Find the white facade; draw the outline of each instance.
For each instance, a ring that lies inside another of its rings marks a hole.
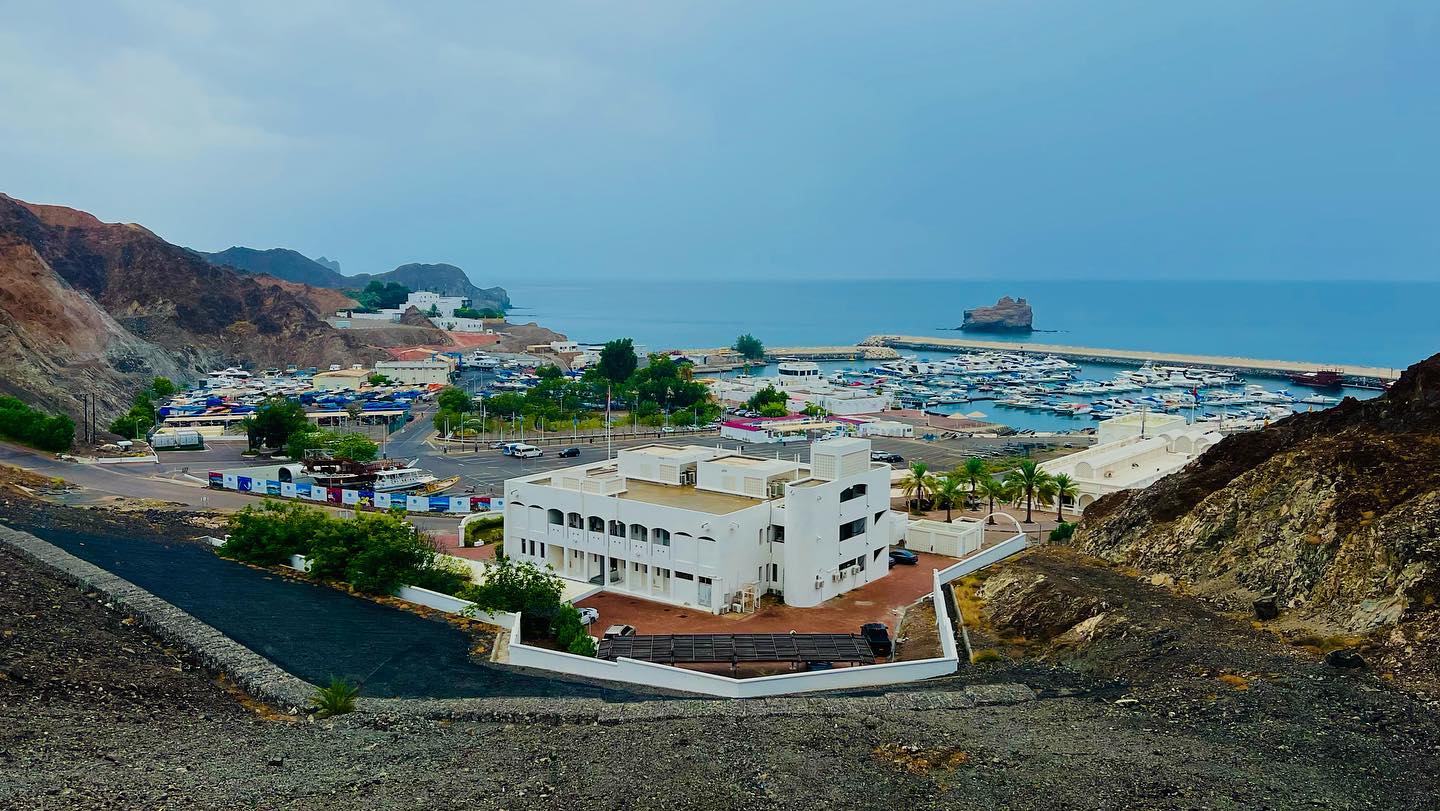
[[[410,385],[448,384],[454,365],[452,361],[438,360],[384,361],[375,363],[375,372],[384,375],[392,381]]]
[[[893,528],[889,500],[890,466],[870,462],[870,442],[857,439],[833,439],[812,444],[810,464],[742,455],[709,447],[653,445],[619,452],[617,459],[506,480],[505,550],[509,556],[551,566],[565,578],[599,582],[607,590],[718,613],[737,605],[743,608],[764,592],[779,592],[789,605],[812,606],[886,575]]]
[[[1107,444],[1138,436],[1152,437],[1168,431],[1184,430],[1188,427],[1185,417],[1175,414],[1138,412],[1100,421],[1097,427],[1097,444]]]
[[[773,386],[788,395],[787,407],[792,413],[801,412],[809,402],[818,405],[831,414],[844,416],[882,412],[889,406],[890,397],[862,387],[835,386],[823,378],[817,365],[811,362],[785,361],[778,364],[776,377],[742,376],[717,380],[711,386],[712,393],[717,399],[738,402],[748,401],[754,394],[767,386]]]
[[[1208,428],[1185,425],[1183,418],[1179,418],[1178,428],[1173,425],[1159,434],[1152,434],[1147,420],[1144,437],[1140,435],[1137,419],[1133,426],[1123,423],[1106,431],[1106,423],[1130,420],[1138,415],[1127,416],[1101,422],[1101,437],[1118,435],[1122,438],[1096,445],[1080,452],[1042,463],[1039,467],[1051,475],[1064,474],[1076,482],[1078,493],[1075,506],[1082,510],[1101,496],[1121,490],[1143,488],[1180,469],[1221,439],[1222,435]],[[1158,415],[1147,415],[1151,421]]]
[[[964,557],[979,550],[983,544],[985,523],[980,520],[962,517],[949,522],[927,519],[909,521],[905,533],[905,548],[912,551],[933,553],[957,558]]]

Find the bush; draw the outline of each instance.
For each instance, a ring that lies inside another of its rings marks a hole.
[[[594,638],[587,633],[582,632],[582,634],[576,637],[565,649],[570,653],[583,656],[594,657],[598,654],[598,648]]]
[[[311,563],[310,574],[313,578],[346,581],[358,591],[373,594],[392,594],[399,586],[407,584],[422,570],[434,566],[435,549],[429,540],[418,535],[413,528],[394,516],[357,514],[353,519],[329,520],[313,540],[309,555]]]
[[[291,555],[308,553],[313,540],[332,519],[319,510],[296,504],[267,500],[259,508],[247,507],[232,516],[229,521],[227,541],[217,550],[222,556],[257,565],[270,566],[288,562]]]
[[[541,568],[530,562],[517,562],[507,557],[499,557],[493,563],[487,564],[483,581],[463,588],[457,596],[475,603],[479,610],[490,612],[520,612],[522,616],[522,636],[548,636],[561,607],[560,599],[563,592],[563,583],[552,570]]]
[[[973,652],[971,659],[973,663],[997,662],[1002,660],[1002,656],[996,651],[992,649],[984,649]]]
[[[328,685],[317,689],[312,699],[314,703],[317,717],[324,718],[354,712],[359,691],[359,687],[339,677],[332,677]]]
[[[551,625],[550,631],[558,646],[563,650],[569,650],[578,637],[588,636],[577,609],[572,605],[567,603],[558,607]]]
[[[46,451],[59,452],[67,451],[73,446],[75,426],[73,420],[67,415],[48,415],[26,405],[18,399],[10,396],[0,396],[0,436]]]
[[[1050,532],[1048,537],[1050,542],[1065,542],[1071,539],[1075,531],[1077,526],[1076,522],[1062,522]]]
[[[453,595],[461,591],[471,580],[471,571],[463,562],[438,554],[433,554],[428,562],[420,566],[410,577],[409,585]]]
[[[466,525],[464,543],[470,546],[481,545],[499,541],[503,538],[504,524],[503,514],[497,513],[490,516],[469,521]]]

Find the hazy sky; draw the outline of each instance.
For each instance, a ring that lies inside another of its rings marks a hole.
[[[171,241],[203,249],[284,246],[341,260],[347,272],[382,271],[406,261],[452,261],[483,283],[586,277],[1289,278],[1440,278],[1440,4],[1430,0],[1131,2],[722,2],[466,3],[353,1],[48,3],[0,0],[0,192],[144,224]]]

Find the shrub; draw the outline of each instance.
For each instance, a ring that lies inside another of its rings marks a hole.
[[[520,612],[522,616],[522,634],[528,636],[544,636],[550,633],[553,621],[559,612],[563,583],[552,570],[541,568],[530,562],[517,562],[507,557],[498,557],[494,562],[486,565],[484,578],[481,582],[464,587],[457,596],[474,602],[479,610],[491,612]]]
[[[43,450],[55,452],[67,451],[73,446],[75,428],[73,420],[67,415],[49,415],[31,408],[15,397],[0,396],[0,436]]]
[[[247,507],[229,518],[227,541],[217,550],[222,556],[253,564],[269,566],[287,562],[292,554],[307,554],[313,540],[332,519],[319,510],[296,504],[267,500],[259,508]]]
[[[973,652],[971,660],[974,663],[996,662],[1002,659],[1001,655],[993,649],[984,649]]]
[[[572,605],[567,603],[558,607],[551,625],[551,633],[557,644],[561,649],[568,650],[579,636],[588,636],[577,609]]]
[[[471,571],[465,564],[457,560],[438,554],[432,554],[429,561],[421,566],[410,576],[409,585],[453,595],[459,593],[471,580]]]
[[[464,542],[469,545],[480,545],[499,541],[503,538],[504,522],[503,514],[498,513],[494,515],[469,521],[466,525]]]
[[[347,581],[358,591],[374,594],[389,594],[410,581],[422,570],[434,566],[435,550],[429,540],[418,535],[408,524],[390,515],[371,515],[357,514],[353,519],[330,520],[315,537],[309,553],[312,578]]]
[[[354,711],[360,687],[338,677],[332,677],[328,685],[317,689],[312,699],[315,705],[317,717],[324,718],[350,713]]]
[[[593,637],[582,631],[565,649],[570,653],[583,656],[594,657],[598,654],[598,647]]]
[[[1075,531],[1077,524],[1074,522],[1062,522],[1050,532],[1048,537],[1050,542],[1065,542],[1071,539]]]

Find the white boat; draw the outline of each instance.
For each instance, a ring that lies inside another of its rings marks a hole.
[[[378,471],[375,475],[375,479],[372,489],[376,492],[397,492],[416,489],[432,483],[437,480],[435,476],[422,469],[411,467],[405,467]]]

